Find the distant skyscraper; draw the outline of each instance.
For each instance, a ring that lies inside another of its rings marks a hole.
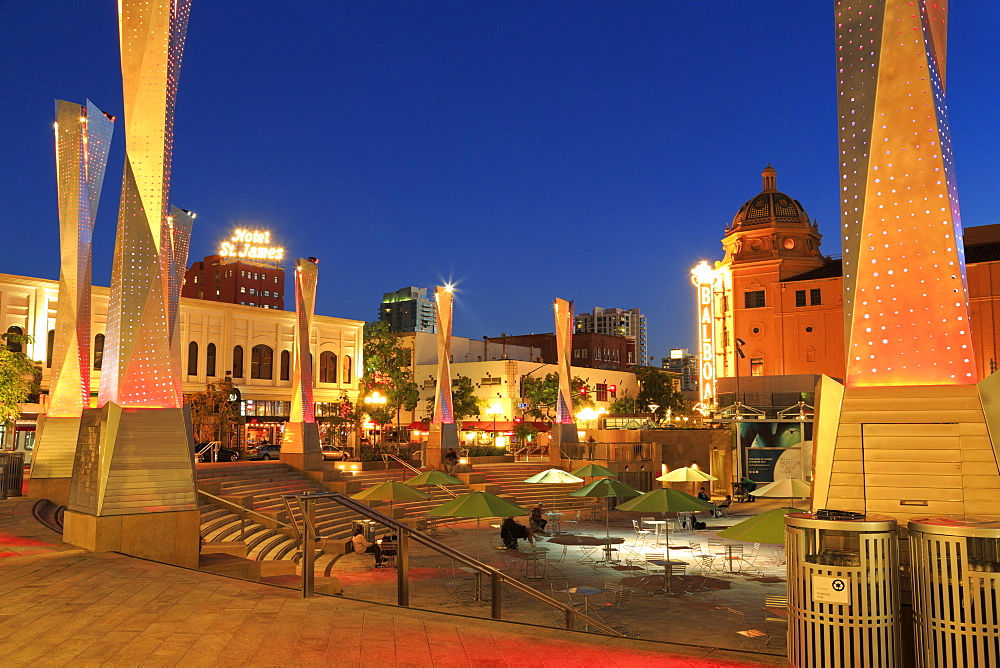
[[[662,367],[672,372],[680,374],[680,389],[683,391],[698,391],[698,359],[696,355],[691,355],[689,349],[675,349],[670,350],[670,356],[662,359]]]
[[[388,323],[392,331],[405,332],[418,332],[437,333],[435,300],[427,298],[427,289],[409,286],[390,293],[384,293],[382,302],[379,309],[379,320]]]
[[[583,313],[575,316],[575,332],[580,333],[594,333],[625,337],[633,341],[638,355],[638,359],[628,359],[627,364],[647,364],[647,336],[646,317],[640,313],[640,309],[599,308],[595,307],[592,313]]]

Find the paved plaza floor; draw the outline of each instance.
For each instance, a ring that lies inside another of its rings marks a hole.
[[[15,498],[0,503],[0,666],[280,666],[291,665],[378,666],[745,666],[784,665],[783,657],[700,647],[698,642],[671,644],[609,637],[515,623],[500,623],[467,616],[476,605],[459,604],[443,613],[397,608],[357,599],[377,600],[383,595],[382,571],[343,571],[345,598],[320,596],[305,600],[298,591],[211,575],[110,553],[94,554],[61,543],[59,536],[35,521],[29,512],[34,500]],[[706,639],[717,620],[668,613],[679,598],[650,596],[641,604],[654,607],[663,624],[682,627],[688,640]],[[567,568],[566,579],[578,580],[593,572],[601,579],[600,568],[580,564]],[[461,527],[444,539],[460,544],[475,540],[475,527]],[[731,591],[748,599],[758,597],[734,581]]]

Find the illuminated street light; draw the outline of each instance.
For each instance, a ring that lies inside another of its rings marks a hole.
[[[499,445],[496,433],[496,416],[503,413],[502,407],[498,404],[493,404],[486,409],[486,415],[492,415],[493,422],[492,433],[494,444],[499,447]]]
[[[381,395],[378,391],[374,391],[372,394],[364,398],[364,402],[370,406],[374,405],[377,406],[385,405],[388,402],[387,397]]]

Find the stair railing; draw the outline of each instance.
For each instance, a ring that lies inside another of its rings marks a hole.
[[[413,466],[408,462],[395,455],[387,453],[382,453],[383,460],[387,463],[391,460],[396,461],[404,467],[409,469],[417,474],[423,473],[420,469]],[[441,485],[434,485],[437,489],[441,490],[453,498],[458,497],[457,493],[445,486]]]
[[[324,499],[337,503],[391,530],[397,537],[397,604],[402,607],[409,607],[409,546],[410,540],[463,564],[490,578],[491,594],[491,617],[498,620],[502,619],[502,602],[501,591],[504,584],[540,602],[563,612],[567,629],[573,630],[578,621],[591,629],[607,635],[624,637],[622,633],[602,622],[588,616],[580,611],[542,593],[499,570],[467,555],[421,532],[343,494],[337,492],[323,493],[282,495],[288,506],[292,500],[297,503],[303,523],[301,532],[303,548],[302,552],[303,598],[309,598],[314,595],[315,573],[315,541],[326,539],[318,534],[313,518],[315,502]]]
[[[239,540],[244,539],[247,519],[247,515],[253,515],[285,528],[290,528],[297,531],[297,527],[293,524],[288,524],[277,519],[242,506],[213,494],[200,490],[197,493],[210,499],[217,505],[221,505],[229,507],[236,510],[239,514],[240,518],[240,533]]]

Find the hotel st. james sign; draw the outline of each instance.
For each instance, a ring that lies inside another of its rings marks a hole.
[[[283,260],[285,250],[271,245],[270,232],[266,231],[243,229],[236,229],[231,238],[220,245],[219,254],[227,258],[231,258],[278,262]]]

